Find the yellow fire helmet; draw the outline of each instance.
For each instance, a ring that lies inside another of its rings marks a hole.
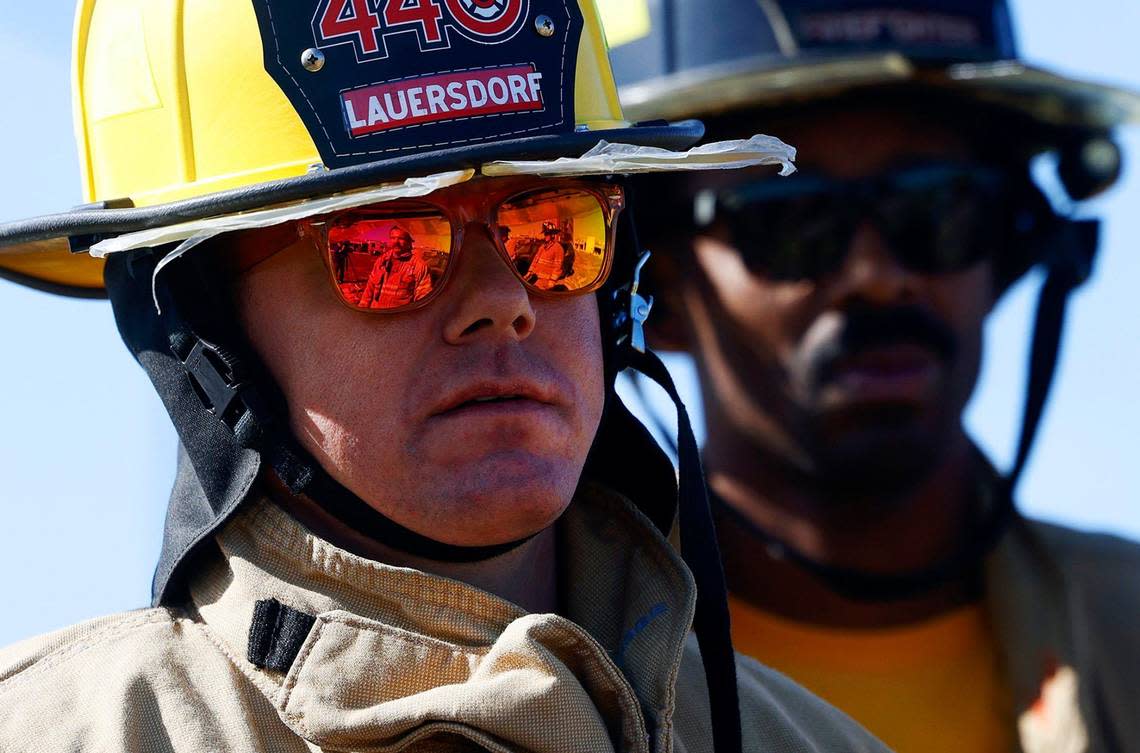
[[[58,214],[0,225],[0,275],[18,282],[71,295],[103,295],[102,260],[83,253],[101,241],[126,234],[358,190],[389,181],[446,170],[475,169],[496,160],[578,158],[602,141],[665,150],[671,169],[699,167],[706,159],[671,152],[693,145],[704,132],[699,122],[632,124],[622,115],[597,10],[592,0],[178,0],[80,0],[75,23],[74,110],[86,205]],[[602,171],[604,160],[590,163]]]

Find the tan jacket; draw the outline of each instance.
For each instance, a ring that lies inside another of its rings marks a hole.
[[[1021,746],[1025,753],[1122,753],[1140,750],[1140,546],[1112,536],[1090,534],[1018,518],[986,565],[987,607],[995,625],[1014,700]]]
[[[526,613],[495,596],[453,581],[356,557],[313,536],[276,506],[262,501],[234,519],[216,538],[218,548],[197,565],[187,608],[142,610],[92,621],[0,651],[0,749],[6,753],[53,751],[379,751],[692,752],[711,750],[708,705],[699,656],[689,633],[695,599],[692,577],[666,541],[625,499],[597,489],[579,495],[561,524],[565,616]],[[829,751],[848,753],[886,750],[854,722],[776,673],[742,657],[739,662],[744,748],[748,752]],[[260,669],[246,659],[254,602],[271,598],[317,618],[286,674]]]

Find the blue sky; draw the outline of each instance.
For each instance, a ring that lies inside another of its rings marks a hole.
[[[0,282],[0,343],[4,348],[0,377],[0,479],[0,507],[6,524],[0,527],[0,645],[94,616],[146,605],[172,476],[176,444],[166,417],[147,380],[118,339],[108,303],[66,300]],[[1034,515],[1140,538],[1140,476],[1135,428],[1140,425],[1140,402],[1135,397],[1140,360],[1135,287],[1140,284],[1140,170],[1140,127],[1122,139],[1130,160],[1120,188],[1084,209],[1106,218],[1105,237],[1095,278],[1074,303],[1056,387],[1020,495],[1022,507]],[[0,67],[0,91],[6,111],[0,119],[0,153],[6,177],[0,184],[0,220],[65,209],[81,200],[70,112],[71,0],[0,3],[0,45],[7,63]],[[1087,0],[1078,11],[1066,0],[1015,0],[1013,6],[1025,57],[1066,72],[1140,88],[1140,50],[1133,36],[1140,27],[1140,4]],[[1002,467],[1009,464],[1018,430],[1028,325],[1036,281],[1031,279],[1010,293],[987,326],[986,365],[968,416],[968,426]],[[673,360],[693,407],[700,407],[684,360]]]

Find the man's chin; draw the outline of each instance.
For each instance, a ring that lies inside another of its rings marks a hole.
[[[438,527],[432,538],[452,545],[474,547],[495,546],[525,539],[537,534],[553,525],[567,509],[570,500],[537,491],[516,490],[519,496],[501,493],[490,496],[476,495],[456,500],[447,525]]]
[[[823,484],[844,495],[893,497],[912,489],[926,479],[937,468],[947,435],[916,405],[903,403],[861,404],[829,415],[818,425],[813,450],[816,475]]]
[[[466,546],[480,546],[500,544],[525,538],[545,529],[559,518],[572,501],[580,469],[566,468],[564,464],[535,458],[523,453],[493,454],[464,468],[456,468],[447,476],[453,483],[433,494],[440,509],[445,511],[446,524],[436,516],[441,534],[432,537],[454,544]]]

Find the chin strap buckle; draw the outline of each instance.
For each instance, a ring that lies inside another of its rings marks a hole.
[[[186,356],[182,360],[195,392],[207,410],[233,431],[246,411],[240,396],[245,383],[238,375],[237,360],[218,346],[197,338]]]
[[[647,298],[639,294],[640,278],[641,272],[651,255],[650,251],[643,251],[635,266],[632,281],[614,292],[615,310],[613,328],[617,335],[617,342],[620,347],[627,344],[638,353],[645,353],[647,349],[644,328],[651,312],[654,301],[652,295]]]

